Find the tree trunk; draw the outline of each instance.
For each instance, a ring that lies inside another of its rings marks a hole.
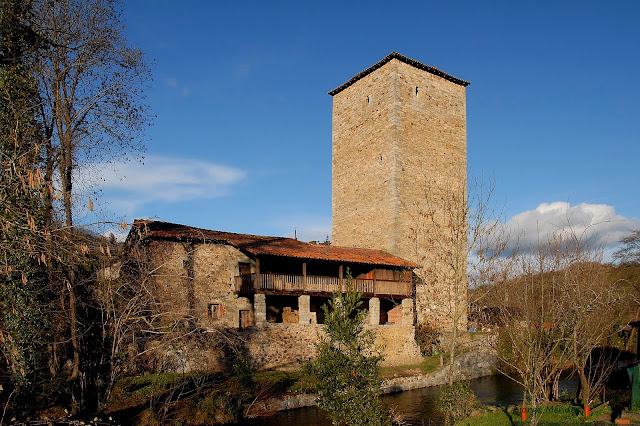
[[[78,343],[77,328],[77,319],[76,298],[75,291],[71,283],[67,281],[67,286],[69,293],[69,302],[70,312],[69,316],[71,336],[71,340],[73,351],[73,361],[72,372],[70,376],[67,380],[70,381],[76,380],[79,376],[79,369],[80,359]]]
[[[453,385],[454,381],[455,353],[455,347],[457,339],[457,324],[454,323],[452,337],[450,345],[450,361],[449,378],[449,382],[448,380],[449,385]]]
[[[591,389],[590,390],[590,385],[585,373],[584,367],[577,368],[580,381],[580,394],[579,396],[584,408],[585,407],[588,406],[590,402],[589,398]]]

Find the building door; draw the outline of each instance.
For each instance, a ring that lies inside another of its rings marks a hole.
[[[251,319],[250,310],[240,310],[239,313],[239,324],[240,328],[246,328],[251,326]]]

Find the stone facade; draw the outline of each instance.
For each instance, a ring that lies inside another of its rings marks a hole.
[[[330,92],[333,96],[332,203],[332,238],[335,245],[380,249],[422,265],[416,272],[423,280],[416,287],[416,316],[418,321],[431,320],[451,328],[451,309],[447,291],[446,274],[432,273],[446,267],[433,248],[437,235],[429,227],[432,222],[427,218],[427,212],[435,212],[439,222],[447,222],[447,213],[458,214],[460,205],[455,203],[465,198],[466,185],[466,82],[457,81],[394,58],[345,86]],[[466,289],[461,292],[459,308],[466,309]],[[444,238],[451,245],[452,234],[445,227]],[[450,250],[463,249],[467,241],[457,240],[458,247]],[[463,220],[457,227],[466,227]]]
[[[208,371],[210,372],[228,369],[242,356],[247,356],[258,369],[297,370],[305,362],[317,356],[316,344],[319,338],[324,332],[324,325],[296,324],[267,324],[260,327],[252,327],[241,330],[227,330],[224,335],[215,331],[210,332],[208,337],[200,345],[194,346],[182,345],[179,349],[166,351],[159,356],[166,358],[162,363],[165,371],[186,372]],[[413,336],[414,326],[392,325],[366,327],[374,332],[376,337],[375,344],[382,349],[385,356],[382,366],[394,366],[420,363],[421,358]]]
[[[235,279],[240,273],[241,264],[255,274],[256,262],[229,244],[210,242],[188,242],[165,239],[150,239],[146,247],[151,261],[148,269],[153,271],[150,282],[166,321],[180,321],[189,322],[206,333],[193,341],[187,340],[174,347],[156,353],[158,367],[165,371],[215,371],[229,368],[239,356],[248,356],[258,368],[296,369],[304,362],[316,356],[315,344],[325,327],[316,318],[318,306],[312,306],[312,299],[309,295],[285,296],[298,302],[294,307],[277,305],[280,295],[256,293],[244,298],[236,292]],[[412,299],[406,299],[395,308],[394,324],[379,325],[381,313],[380,299],[374,297],[364,300],[371,310],[367,326],[376,333],[376,343],[385,350],[385,366],[420,362],[420,354],[414,339]],[[276,306],[281,309],[282,323],[267,322],[267,312]],[[250,321],[241,327],[242,311],[250,314]]]
[[[245,297],[239,297],[235,292],[234,277],[239,275],[238,264],[252,262],[248,257],[232,246],[223,244],[188,243],[170,241],[154,240],[149,243],[148,251],[151,255],[154,269],[153,282],[156,287],[155,292],[161,305],[165,306],[167,314],[173,316],[193,319],[198,326],[204,329],[240,326],[240,311],[249,311],[249,315],[253,319],[253,301]]]

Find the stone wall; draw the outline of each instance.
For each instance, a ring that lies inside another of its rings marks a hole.
[[[298,324],[264,324],[266,325],[241,330],[235,329],[213,330],[193,341],[188,341],[156,355],[165,358],[159,365],[166,371],[188,372],[205,371],[209,372],[227,370],[240,358],[248,357],[258,369],[273,369],[292,370],[299,369],[303,363],[318,356],[314,345],[318,342],[318,336],[324,333],[324,325]],[[385,325],[366,328],[374,331],[376,336],[376,345],[382,348],[385,355],[384,366],[415,364],[421,361],[419,351],[414,339],[414,328],[410,326]]]
[[[238,296],[235,292],[235,276],[239,275],[238,262],[251,262],[251,260],[232,246],[221,244],[187,243],[155,240],[150,242],[149,251],[152,255],[153,275],[152,280],[156,287],[155,292],[165,312],[172,317],[193,318],[200,328],[239,327],[239,310],[248,310],[253,316],[253,302],[247,298]],[[212,305],[216,305],[214,313]]]
[[[392,366],[416,364],[422,361],[419,349],[414,339],[415,331],[414,326],[388,325],[382,325],[374,328],[376,333],[376,344],[384,348],[385,360],[383,366]]]
[[[416,317],[419,321],[434,320],[446,327],[452,327],[450,300],[447,291],[447,266],[433,249],[435,238],[445,242],[446,251],[465,250],[464,221],[457,225],[449,216],[460,213],[466,187],[466,96],[464,87],[394,59],[335,95],[333,99],[332,202],[332,238],[335,245],[380,249],[420,264],[423,268],[416,271],[423,280],[417,287]],[[437,223],[447,223],[439,237],[427,215],[435,211]],[[466,312],[466,291],[462,291],[458,306]],[[463,236],[454,241],[456,235]]]
[[[174,346],[167,350],[158,348],[157,356],[164,359],[158,364],[168,371],[211,371],[228,369],[240,357],[249,357],[259,369],[294,369],[316,355],[315,345],[325,326],[315,324],[314,316],[309,311],[309,296],[302,296],[299,301],[301,310],[288,310],[282,315],[287,323],[275,324],[263,322],[242,330],[238,330],[240,310],[249,310],[254,317],[265,317],[266,303],[264,294],[256,294],[250,299],[236,296],[234,278],[238,273],[238,262],[250,262],[249,258],[233,247],[222,244],[189,243],[155,240],[150,242],[153,270],[152,283],[166,319],[190,321],[197,328],[208,332]],[[385,365],[396,365],[416,363],[420,361],[419,351],[414,339],[412,299],[402,301],[402,309],[396,309],[398,324],[378,326],[372,323],[366,327],[376,332],[376,344],[384,348],[386,357]],[[213,314],[210,307],[213,303],[218,307]]]

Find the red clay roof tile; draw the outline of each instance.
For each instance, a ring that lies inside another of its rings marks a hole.
[[[281,237],[260,236],[209,230],[160,221],[142,220],[135,220],[130,234],[136,228],[141,230],[144,238],[173,238],[183,240],[187,240],[229,244],[244,252],[254,255],[267,255],[342,262],[380,265],[404,268],[419,268],[419,265],[412,262],[379,250],[311,244],[294,239]]]

